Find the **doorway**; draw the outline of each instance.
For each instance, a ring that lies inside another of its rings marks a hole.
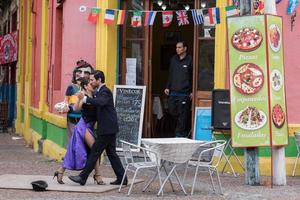
[[[152,107],[153,105],[151,120],[151,137],[175,137],[175,133],[176,121],[171,116],[168,111],[167,97],[164,93],[168,79],[170,60],[172,56],[176,54],[176,43],[179,41],[186,41],[188,48],[187,53],[193,57],[194,41],[194,25],[192,19],[191,12],[187,12],[189,24],[188,25],[178,26],[178,23],[175,11],[180,10],[184,10],[188,4],[190,10],[194,8],[194,1],[167,1],[166,4],[168,10],[174,11],[171,25],[164,28],[162,22],[162,13],[158,11],[154,25],[151,27],[152,31],[151,40],[150,39],[151,47],[150,51],[151,57],[151,87]],[[161,11],[162,7],[155,0],[152,4],[153,10]]]
[[[135,58],[136,68],[136,85],[143,85],[147,86],[146,95],[146,102],[144,118],[143,137],[174,137],[175,124],[168,116],[167,107],[167,98],[163,92],[165,88],[168,77],[169,61],[171,56],[175,54],[175,46],[177,41],[184,40],[188,46],[188,52],[193,58],[193,94],[192,111],[194,111],[196,106],[207,107],[211,106],[211,94],[214,87],[214,56],[215,38],[214,40],[215,27],[200,25],[194,25],[190,10],[217,6],[215,0],[163,0],[162,2],[166,4],[166,10],[184,10],[186,5],[189,4],[188,18],[190,25],[178,26],[176,15],[174,11],[172,23],[168,28],[163,28],[161,12],[158,12],[153,26],[148,26],[132,27],[129,18],[126,22],[120,29],[119,39],[120,41],[120,49],[119,72],[118,76],[119,84],[126,84],[126,62],[127,58]],[[121,8],[125,10],[151,10],[162,11],[162,7],[158,5],[159,0],[146,1],[148,0],[126,0],[121,2]],[[159,98],[161,108],[161,112],[157,111],[157,107],[156,103]],[[207,9],[203,9],[203,13],[207,15]],[[192,124],[194,112],[191,115],[191,124]]]

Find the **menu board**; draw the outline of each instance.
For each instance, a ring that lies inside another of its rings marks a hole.
[[[283,31],[282,18],[277,16],[267,15],[266,18],[267,23],[266,28],[267,26],[268,56],[269,69],[270,101],[270,117],[272,121],[271,123],[272,143],[273,147],[274,146],[288,145],[288,131],[286,113],[285,91],[284,82],[284,72],[283,49]]]
[[[119,132],[117,135],[117,147],[118,151],[121,147],[119,140],[124,140],[134,144],[140,146],[142,132],[143,122],[144,110],[145,102],[146,86],[135,86],[119,85],[115,85],[114,90],[114,101],[118,119],[119,128]]]
[[[228,31],[229,60],[230,72],[230,84],[231,106],[231,120],[231,126],[232,146],[239,147],[270,146],[270,132],[268,111],[269,111],[268,93],[267,68],[265,34],[265,19],[263,15],[258,16],[231,17],[227,19]]]
[[[266,146],[287,144],[287,136],[286,131],[287,123],[281,121],[286,118],[284,91],[284,81],[282,43],[282,23],[280,17],[267,15],[254,16],[232,17],[227,18],[228,34],[229,63],[230,75],[230,84],[231,106],[231,124],[232,147],[247,147]]]

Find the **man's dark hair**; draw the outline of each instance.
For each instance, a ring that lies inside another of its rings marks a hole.
[[[93,75],[96,80],[97,80],[101,79],[101,83],[105,83],[105,76],[103,72],[99,70],[96,70],[92,72],[91,75]]]
[[[187,43],[184,41],[179,41],[175,44],[181,43],[183,46],[184,47],[188,48]]]

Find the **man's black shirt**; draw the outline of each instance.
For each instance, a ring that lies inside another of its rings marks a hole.
[[[171,93],[172,92],[179,93],[191,93],[192,91],[192,70],[193,72],[192,63],[192,58],[190,55],[186,55],[181,61],[179,55],[175,55],[170,59],[169,77],[167,85],[167,89],[169,89]]]

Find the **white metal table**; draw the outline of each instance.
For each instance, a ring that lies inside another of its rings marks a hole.
[[[175,176],[185,195],[187,194],[181,181],[176,170],[176,166],[179,164],[185,163],[191,159],[193,154],[197,149],[200,145],[204,143],[204,141],[195,140],[184,138],[145,138],[141,140],[144,145],[147,146],[158,154],[158,159],[162,160],[161,167],[165,169],[167,176],[160,188],[160,189],[157,195],[163,194],[163,190],[164,186],[169,179],[171,185],[173,189],[172,183],[170,178],[173,172]],[[166,161],[170,162],[173,166],[169,173],[167,172],[164,165]],[[149,182],[144,189],[145,191],[155,178],[156,174]]]

